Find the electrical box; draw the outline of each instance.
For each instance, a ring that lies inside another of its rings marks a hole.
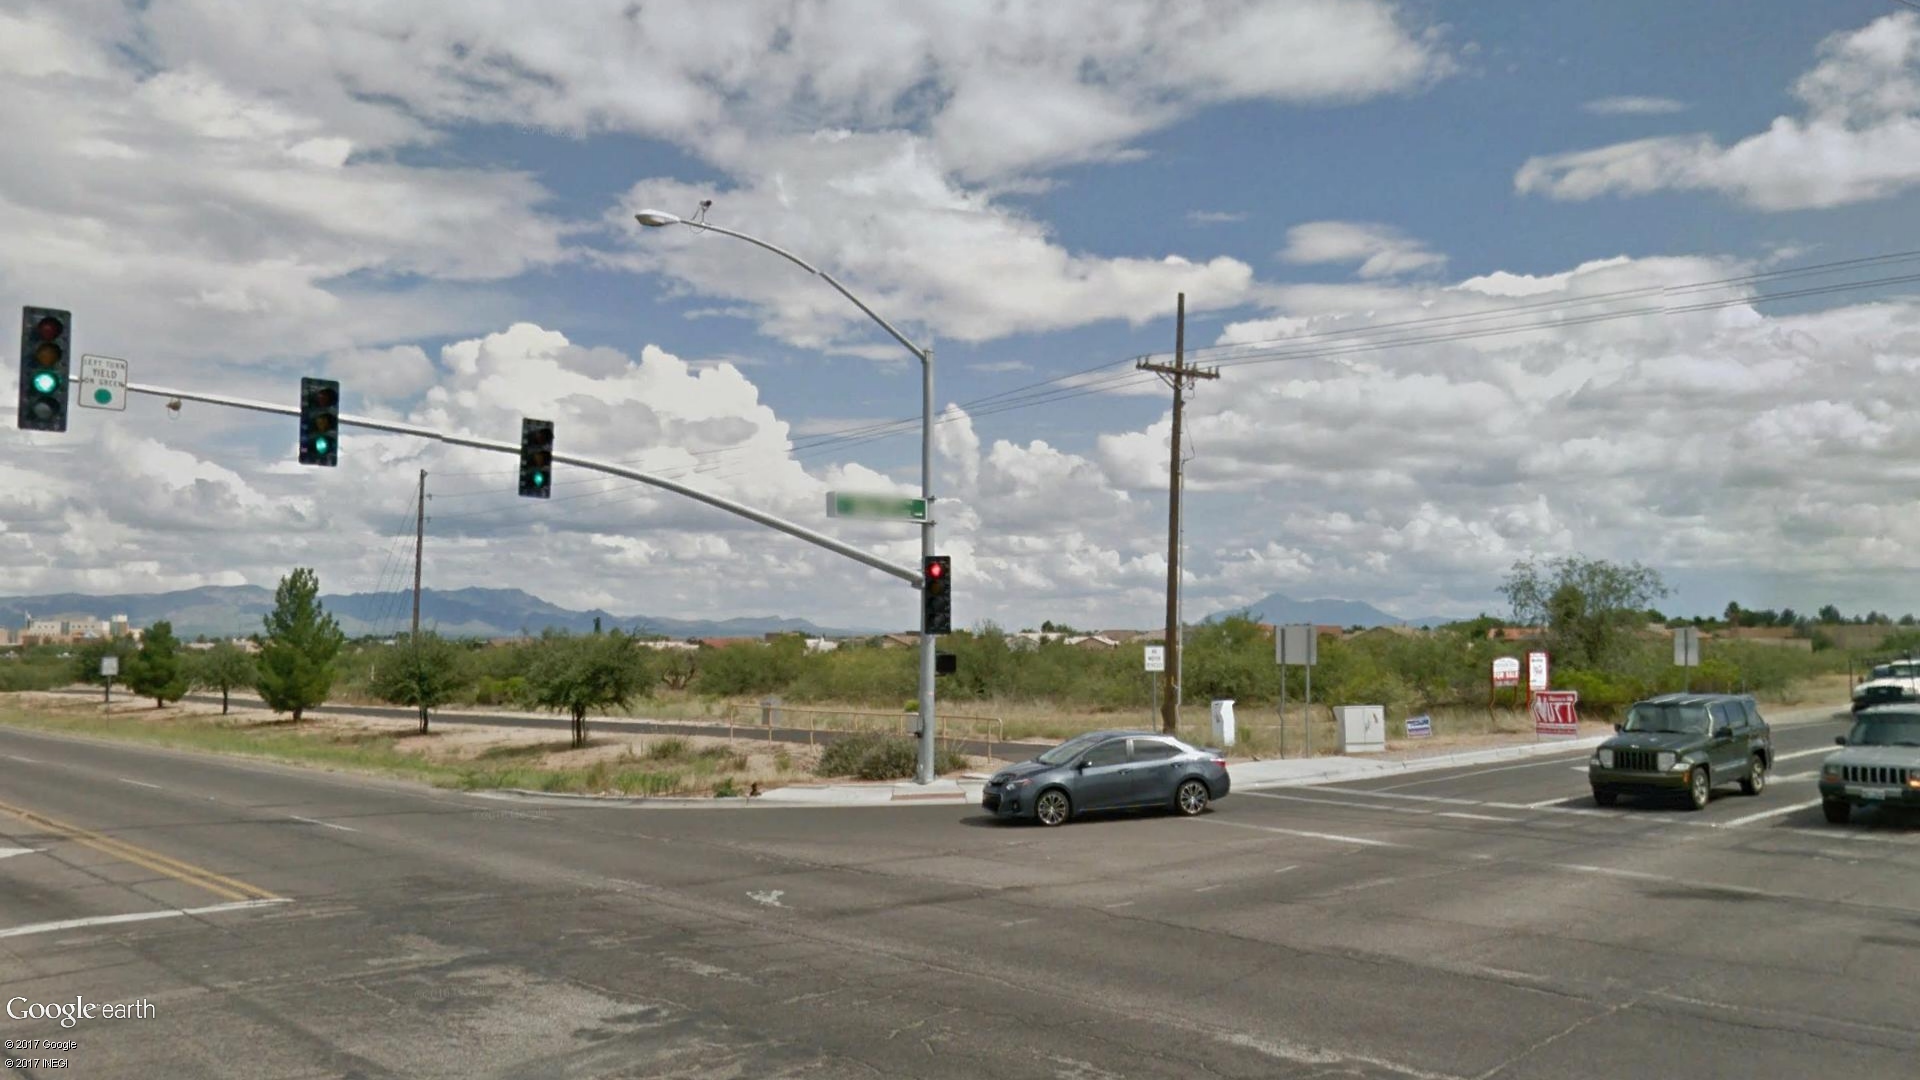
[[[1223,749],[1232,747],[1235,742],[1235,720],[1233,712],[1234,700],[1229,698],[1211,701],[1212,738],[1216,746]]]
[[[1386,727],[1383,706],[1374,705],[1336,706],[1334,710],[1341,754],[1385,752],[1386,747]]]

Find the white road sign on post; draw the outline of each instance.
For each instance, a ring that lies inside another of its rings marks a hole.
[[[1160,645],[1149,645],[1144,647],[1144,671],[1149,672],[1165,672],[1165,647]]]
[[[81,358],[79,405],[83,407],[121,411],[126,409],[125,399],[128,376],[128,360],[84,354]]]
[[[1550,665],[1549,654],[1544,651],[1531,651],[1527,653],[1528,671],[1528,691],[1534,695],[1548,690],[1550,686]]]
[[[1676,666],[1689,667],[1698,667],[1700,663],[1700,653],[1699,630],[1695,627],[1688,626],[1675,628],[1673,638],[1673,661]]]

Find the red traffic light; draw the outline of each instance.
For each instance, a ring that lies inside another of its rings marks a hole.
[[[55,341],[65,333],[65,326],[60,320],[51,316],[43,316],[36,324],[33,331],[34,336],[44,342]]]
[[[945,564],[937,562],[930,562],[926,568],[926,574],[930,577],[936,579],[942,578],[945,573]]]

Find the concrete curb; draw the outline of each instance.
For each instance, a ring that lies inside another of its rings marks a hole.
[[[1283,765],[1291,762],[1252,762],[1230,770],[1235,774],[1235,786],[1250,789],[1320,784],[1382,775],[1430,771],[1484,764],[1546,757],[1591,749],[1598,746],[1606,737],[1594,736],[1579,739],[1397,760],[1371,760],[1340,757],[1324,759],[1323,767],[1309,771],[1304,769],[1293,775],[1278,775],[1271,778],[1241,778],[1255,767],[1267,764]],[[1303,759],[1298,765],[1309,767],[1321,763]]]

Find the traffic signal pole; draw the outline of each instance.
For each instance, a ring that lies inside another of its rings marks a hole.
[[[674,481],[609,462],[555,453],[554,462],[635,481],[681,495],[785,533],[898,578],[919,587],[923,574],[916,568],[901,566],[821,533],[726,498],[686,486]],[[473,437],[390,421],[340,414],[338,424],[439,441],[443,443],[518,456],[520,444]],[[125,387],[128,393],[298,417],[299,407],[228,396],[188,391],[131,382]],[[931,700],[930,690],[924,699]]]
[[[936,760],[935,727],[936,637],[928,623],[928,605],[923,602],[919,665],[919,713],[920,735],[916,773],[916,783],[927,784],[934,781]],[[922,524],[922,566],[935,555],[935,506],[932,488],[933,432],[933,350],[914,349],[920,356],[923,374],[922,495],[927,507],[926,517]],[[924,592],[927,586],[923,573],[920,585]]]

